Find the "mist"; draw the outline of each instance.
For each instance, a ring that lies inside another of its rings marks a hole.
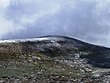
[[[105,46],[110,47],[110,0],[3,0],[5,1],[0,1],[0,38],[3,39],[14,39],[29,38],[42,36],[47,35],[64,35],[79,39],[91,43]]]

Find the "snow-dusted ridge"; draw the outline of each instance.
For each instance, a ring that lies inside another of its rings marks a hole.
[[[32,38],[30,39],[19,39],[7,40],[0,40],[0,43],[15,43],[20,42],[33,41],[37,41],[48,40],[48,38]]]
[[[15,43],[24,42],[31,41],[29,42],[33,42],[37,41],[35,42],[39,41],[43,41],[48,40],[52,42],[55,41],[53,42],[58,41],[63,41],[67,40],[71,41],[72,40],[74,42],[85,44],[96,45],[94,46],[99,46],[107,48],[110,48],[108,47],[103,46],[90,43],[89,43],[85,41],[83,41],[79,39],[71,37],[59,35],[47,35],[49,36],[44,36],[33,38],[20,39],[16,39],[4,40],[0,40],[0,43]]]
[[[0,40],[0,43],[13,43],[24,42],[29,41],[34,42],[32,41],[37,41],[50,40],[64,40],[66,39],[62,36],[45,36],[43,37],[34,38],[22,39],[18,39],[6,40]]]

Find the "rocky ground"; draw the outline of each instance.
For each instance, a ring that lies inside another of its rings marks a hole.
[[[0,83],[109,83],[110,81],[110,69],[101,69],[93,67],[89,64],[87,64],[87,61],[83,59],[81,59],[77,56],[76,55],[74,59],[66,59],[61,57],[57,57],[51,58],[44,55],[39,54],[35,55],[23,55],[20,57],[20,61],[18,58],[16,61],[16,59],[5,61],[0,61]]]
[[[108,48],[101,47],[90,45],[86,43],[81,42],[77,40],[74,40],[74,42],[71,38],[67,40],[64,40],[64,38],[60,38],[60,40],[53,39],[44,41],[31,42],[9,43],[1,43],[0,46],[0,83],[109,83],[110,81],[110,71],[108,58],[106,57],[109,52],[110,52]],[[101,61],[106,61],[106,63],[102,64],[103,62]],[[104,56],[106,58],[103,60]]]

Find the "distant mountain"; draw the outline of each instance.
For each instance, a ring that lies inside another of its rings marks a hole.
[[[30,54],[38,52],[45,54],[46,56],[53,57],[63,56],[64,57],[67,59],[71,59],[75,57],[77,54],[79,57],[79,58],[87,60],[87,62],[93,66],[98,67],[102,67],[109,68],[110,66],[110,48],[102,47],[103,46],[98,46],[83,42],[79,40],[72,38],[64,36],[52,35],[48,36],[45,36],[37,38],[27,39],[10,40],[6,40],[0,41],[0,52],[1,56],[6,56],[6,58],[11,58],[10,56],[8,57],[6,55],[17,55],[26,54]],[[1,60],[4,57],[0,57]],[[11,56],[13,57],[15,56]]]

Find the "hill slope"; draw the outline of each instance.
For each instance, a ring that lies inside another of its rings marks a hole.
[[[80,58],[84,58],[88,60],[88,64],[89,63],[95,66],[102,67],[110,67],[110,49],[108,48],[103,47],[99,46],[97,46],[83,42],[69,37],[63,36],[44,36],[44,37],[29,39],[13,40],[9,40],[1,41],[0,48],[0,52],[1,56],[7,55],[9,54],[13,55],[26,54],[30,53],[30,54],[34,52],[39,52],[43,53],[48,56],[52,57],[59,56],[64,56],[68,58],[69,57],[71,58],[72,57],[74,58],[74,54],[79,54],[80,56]],[[73,56],[70,57],[69,55],[73,55]]]
[[[13,83],[17,80],[15,79],[19,79],[19,81],[17,82],[23,81],[27,81],[26,83],[28,83],[28,81],[33,81],[40,83],[43,81],[45,82],[43,83],[55,82],[60,81],[64,83],[68,82],[72,83],[73,82],[82,82],[80,81],[87,82],[85,81],[94,82],[100,82],[98,83],[104,82],[108,80],[109,81],[109,77],[108,74],[110,70],[108,69],[103,69],[105,68],[109,68],[110,66],[110,60],[109,62],[110,54],[110,49],[105,47],[98,46],[86,43],[76,39],[64,36],[57,36],[53,35],[55,36],[45,36],[37,38],[29,39],[10,40],[6,40],[0,41],[0,76],[2,79],[2,81],[9,81],[9,83],[12,79],[14,81],[10,83]],[[5,80],[8,78],[10,80]],[[30,80],[28,79],[31,78]],[[108,79],[107,78],[108,75]]]

